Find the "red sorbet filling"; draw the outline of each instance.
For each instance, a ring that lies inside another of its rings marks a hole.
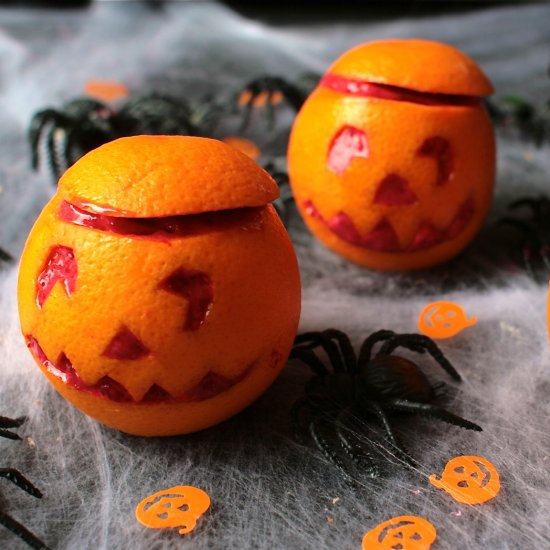
[[[56,363],[50,361],[35,338],[31,335],[26,337],[27,346],[36,360],[45,370],[73,388],[95,396],[117,402],[130,402],[139,404],[146,403],[155,403],[166,402],[170,403],[189,402],[197,402],[212,398],[223,392],[227,391],[237,384],[244,380],[257,364],[252,362],[241,374],[231,378],[212,372],[207,373],[195,387],[176,397],[171,396],[166,390],[156,384],[152,386],[140,401],[135,401],[123,385],[108,376],[104,376],[94,385],[86,384],[75,370],[67,356],[63,352]]]
[[[115,234],[161,240],[186,237],[240,226],[247,227],[259,223],[260,212],[263,207],[246,207],[215,212],[208,212],[193,214],[152,218],[123,217],[113,216],[98,212],[91,212],[63,200],[60,205],[58,214],[60,219],[69,223]]]
[[[476,97],[452,94],[430,93],[417,91],[386,84],[374,83],[344,77],[339,75],[327,74],[320,80],[320,86],[331,89],[337,92],[361,97],[374,98],[414,103],[431,106],[474,106],[480,104],[480,99]]]
[[[349,244],[377,252],[408,253],[424,250],[453,239],[460,234],[472,218],[474,213],[474,203],[470,197],[460,206],[456,215],[446,228],[438,229],[430,222],[426,221],[420,224],[411,242],[405,247],[401,246],[394,228],[385,217],[367,234],[361,235],[350,217],[345,212],[340,212],[328,220],[323,217],[312,201],[304,201],[304,209],[308,215],[321,221],[330,231]]]
[[[368,158],[369,154],[369,149],[367,137],[363,130],[350,126],[343,126],[334,136],[329,147],[327,162],[328,168],[333,172],[341,176],[354,158]]]
[[[56,283],[60,281],[68,297],[74,292],[75,288],[78,269],[74,254],[71,248],[63,246],[56,246],[51,249],[46,261],[45,265],[37,280],[37,293],[36,300],[40,310],[47,299]]]

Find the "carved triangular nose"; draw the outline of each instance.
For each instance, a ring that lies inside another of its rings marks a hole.
[[[396,174],[390,173],[380,182],[375,194],[373,201],[373,204],[379,204],[387,206],[396,206],[412,204],[417,202],[418,200],[417,196],[411,188],[407,180]]]

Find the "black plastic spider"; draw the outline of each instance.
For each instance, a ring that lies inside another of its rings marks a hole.
[[[305,395],[294,404],[291,415],[294,432],[299,439],[303,439],[304,432],[308,432],[317,447],[340,471],[348,482],[354,484],[344,460],[338,455],[338,446],[342,447],[346,454],[371,477],[378,477],[381,473],[373,458],[363,447],[358,436],[360,423],[373,417],[380,423],[394,452],[405,463],[412,466],[416,463],[401,444],[392,427],[388,413],[409,413],[432,417],[468,429],[481,431],[480,426],[431,403],[443,383],[432,386],[418,366],[410,360],[393,354],[396,348],[403,347],[418,353],[428,352],[451,377],[458,381],[462,378],[432,340],[420,334],[397,334],[389,330],[379,330],[365,339],[357,357],[347,334],[335,329],[329,329],[322,332],[309,332],[297,336],[290,357],[301,360],[311,368],[315,374],[306,386]],[[332,373],[313,351],[319,347],[328,355],[332,369]],[[373,358],[373,348],[378,342],[383,344]],[[333,444],[334,435],[337,439],[338,445]],[[303,413],[308,413],[305,423]]]
[[[249,125],[253,109],[257,107],[265,107],[269,128],[273,128],[275,123],[275,106],[284,99],[292,108],[297,113],[319,80],[319,75],[307,74],[300,77],[294,84],[280,77],[265,75],[248,82],[245,86],[234,98],[235,105],[244,107],[244,114],[241,126],[241,131]]]
[[[543,196],[536,198],[521,198],[513,202],[507,208],[513,212],[525,207],[531,216],[525,220],[511,217],[505,217],[500,220],[500,224],[507,225],[519,231],[519,246],[521,259],[526,270],[533,278],[537,278],[537,274],[543,267],[545,279],[550,273],[550,198]]]
[[[262,166],[273,178],[279,187],[280,193],[279,197],[273,203],[280,217],[285,225],[288,223],[290,209],[289,206],[294,203],[292,191],[289,182],[288,173],[284,170],[278,167],[277,159],[272,159],[262,164]]]
[[[6,251],[0,247],[0,262],[6,262],[10,263],[13,262],[14,259],[11,254],[10,254]]]
[[[43,138],[53,178],[57,181],[61,174],[82,156],[93,149],[116,138],[143,134],[160,135],[203,135],[217,108],[212,105],[201,105],[199,109],[193,109],[182,100],[156,94],[134,97],[119,108],[115,109],[95,100],[83,98],[71,101],[61,110],[49,108],[36,113],[32,119],[29,132],[32,168],[38,169],[40,159],[40,143]]]
[[[32,548],[39,550],[49,550],[47,546],[24,526],[8,514],[0,510],[0,523],[14,534],[20,538]],[[42,494],[40,490],[33,485],[23,474],[16,469],[12,468],[0,468],[0,477],[5,478],[32,496],[38,498],[42,498]],[[21,440],[20,436],[11,430],[22,425],[26,418],[11,419],[0,415],[0,436],[14,440]]]

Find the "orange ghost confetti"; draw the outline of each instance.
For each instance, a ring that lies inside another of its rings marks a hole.
[[[476,317],[472,317],[468,319],[464,310],[460,305],[449,301],[439,301],[428,304],[421,312],[418,319],[418,327],[420,332],[432,338],[441,339],[449,338],[454,336],[466,328],[474,325],[478,322]]]
[[[146,527],[158,529],[180,527],[179,533],[183,535],[193,530],[199,517],[205,513],[210,506],[210,496],[200,489],[190,486],[175,486],[158,492],[142,500],[137,507],[135,512],[137,520]]]
[[[227,144],[235,148],[249,157],[255,160],[260,156],[261,152],[260,148],[256,144],[250,140],[243,138],[235,136],[231,136],[223,139],[222,141]]]
[[[362,545],[362,550],[392,550],[398,548],[401,550],[428,550],[436,539],[438,535],[435,528],[429,521],[417,516],[408,515],[406,516],[399,516],[381,523],[367,533],[363,538]]]
[[[429,476],[430,483],[436,487],[444,490],[456,501],[467,504],[480,504],[493,498],[500,492],[500,482],[499,475],[494,465],[485,458],[476,456],[460,456],[450,460],[446,465],[440,479],[435,473]]]
[[[129,89],[123,84],[115,81],[107,80],[91,80],[86,83],[84,89],[87,95],[96,99],[109,102],[124,98],[129,95]]]

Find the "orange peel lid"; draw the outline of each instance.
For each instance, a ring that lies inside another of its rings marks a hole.
[[[104,211],[114,216],[141,217],[159,217],[190,214],[266,205],[280,196],[277,184],[257,163],[233,147],[214,139],[184,136],[133,136],[112,141],[88,153],[66,171],[59,182],[58,191],[62,198],[86,209]]]
[[[414,39],[404,39],[400,40],[382,40],[361,44],[349,50],[336,60],[329,69],[328,73],[367,82],[385,84],[422,92],[471,96],[480,97],[491,95],[494,89],[490,81],[477,64],[468,56],[455,47],[440,42]]]

